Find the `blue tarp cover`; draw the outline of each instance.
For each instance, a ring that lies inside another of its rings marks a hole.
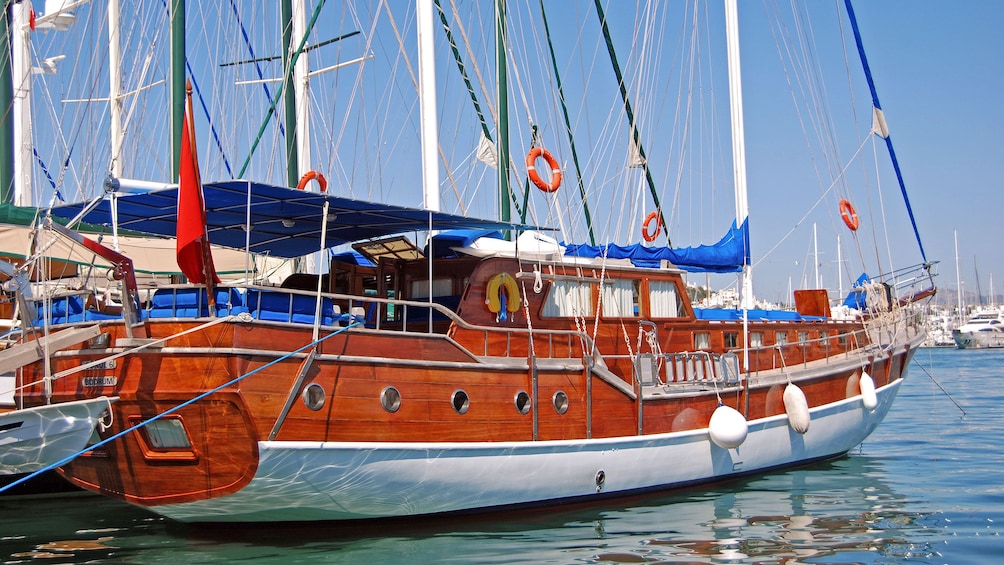
[[[566,255],[571,256],[596,258],[605,256],[614,259],[630,259],[634,265],[644,267],[658,267],[661,260],[665,260],[682,269],[691,272],[703,272],[724,273],[741,271],[743,265],[748,263],[750,255],[747,219],[739,229],[734,222],[726,235],[717,244],[686,248],[648,247],[641,244],[627,245],[608,244],[603,246],[594,246],[586,244],[566,244]]]

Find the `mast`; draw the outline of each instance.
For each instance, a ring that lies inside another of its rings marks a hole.
[[[13,118],[5,112],[0,118],[0,203],[11,203],[13,199],[14,159],[14,141]],[[0,108],[11,108],[13,101],[13,91],[11,66],[8,57],[0,57]],[[0,16],[0,53],[10,53],[10,30],[8,14],[12,0],[2,0],[3,12]]]
[[[419,98],[421,119],[420,119],[422,147],[424,205],[427,210],[440,211],[439,182],[440,178],[437,157],[438,140],[437,131],[437,110],[434,35],[434,7],[433,0],[417,0],[417,31],[419,62]]]
[[[505,51],[506,43],[505,0],[496,0],[496,7],[495,12],[497,39],[496,46],[497,102],[499,119],[498,124],[498,155],[499,217],[501,221],[506,222],[510,221],[511,216],[508,175],[510,158],[509,146],[506,55]]]
[[[120,12],[119,0],[108,0],[107,14],[109,29],[109,103],[111,154],[110,173],[113,178],[121,178],[123,173],[122,155],[123,139],[124,135],[122,117],[121,80],[120,24],[119,20]]]
[[[171,34],[170,93],[172,136],[171,150],[173,177],[176,181],[179,177],[180,153],[181,141],[183,133],[183,120],[186,101],[185,84],[186,80],[185,71],[186,46],[185,39],[185,0],[171,0],[170,23]]]
[[[963,297],[961,275],[958,251],[958,247],[957,230],[954,231],[955,254],[957,277],[957,297],[958,325],[960,326],[964,324],[963,303]]]
[[[736,212],[736,225],[740,229],[748,218],[748,207],[743,115],[738,28],[737,0],[726,0],[725,7],[730,100]],[[752,286],[752,266],[747,255],[744,260],[741,276],[740,301],[742,309],[747,310],[753,307]]]
[[[12,203],[21,206],[29,206],[34,204],[32,194],[32,163],[31,94],[32,80],[29,41],[31,5],[26,2],[16,2],[11,4],[10,17],[10,67],[12,75],[12,98],[11,111],[13,130],[13,166]]]
[[[300,163],[299,122],[297,109],[298,101],[302,100],[304,85],[305,74],[302,70],[301,60],[305,60],[305,53],[301,53],[299,57],[294,58],[292,50],[294,43],[294,38],[303,39],[303,29],[295,30],[293,0],[282,0],[280,5],[282,38],[284,81],[284,112],[286,127],[285,143],[287,163],[286,169],[288,186],[297,186],[300,176]]]
[[[312,169],[311,150],[309,99],[309,62],[307,50],[303,48],[293,66],[293,73],[294,99],[296,103],[296,112],[297,168],[297,184],[300,176],[300,171],[307,171]],[[292,8],[292,38],[299,40],[307,36],[306,25],[306,0],[295,0]]]

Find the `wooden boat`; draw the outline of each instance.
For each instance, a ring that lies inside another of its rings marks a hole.
[[[99,435],[115,437],[60,469],[74,485],[140,505],[180,521],[338,520],[462,512],[595,499],[695,484],[838,456],[860,444],[887,413],[924,329],[905,300],[868,301],[883,306],[859,319],[838,320],[816,309],[818,292],[803,296],[799,313],[694,309],[678,268],[639,268],[611,261],[494,255],[432,259],[394,235],[431,222],[434,227],[496,228],[497,224],[238,181],[206,185],[207,219],[215,239],[247,236],[228,216],[246,210],[221,210],[236,201],[252,201],[253,246],[301,254],[305,239],[317,240],[317,212],[328,209],[326,236],[333,245],[361,232],[375,266],[334,262],[321,292],[275,287],[215,288],[212,313],[204,284],[161,288],[134,319],[100,320],[101,335],[51,354],[53,402],[114,395],[113,423]],[[158,229],[148,218],[151,205],[174,206],[177,189],[119,199],[119,221]],[[922,293],[878,284],[868,291],[914,298]],[[22,395],[26,405],[43,403],[46,391],[38,384]],[[302,228],[301,237],[274,238],[284,228],[279,216]],[[23,383],[41,379],[41,363],[21,369]],[[316,289],[317,276],[304,285],[302,279],[287,286]]]
[[[181,186],[52,210],[97,225],[115,220],[121,229],[179,237],[179,263],[183,240],[201,244],[190,284],[161,286],[146,304],[138,299],[131,259],[55,224],[48,226],[115,264],[124,297],[122,318],[93,320],[101,334],[55,352],[48,358],[51,391],[37,383],[21,389],[24,405],[114,395],[113,421],[89,450],[60,469],[73,484],[187,522],[252,522],[346,520],[466,513],[600,500],[721,480],[841,456],[863,441],[886,416],[925,332],[913,304],[934,293],[929,264],[872,278],[857,290],[855,316],[833,316],[824,290],[798,291],[795,311],[694,308],[679,267],[690,254],[650,246],[625,252],[643,254],[647,268],[613,256],[610,246],[591,258],[577,249],[496,245],[413,245],[404,234],[454,230],[526,230],[527,226],[356,200],[240,180],[202,185],[184,168],[187,136],[183,136]],[[204,243],[279,257],[294,257],[349,244],[369,262],[332,260],[327,273],[293,275],[280,286],[218,287]],[[732,233],[720,242],[734,252],[725,268],[748,271],[749,253],[743,194]],[[186,192],[198,185],[203,225],[187,240]],[[47,374],[43,363],[31,363],[17,372],[22,383],[36,383]]]

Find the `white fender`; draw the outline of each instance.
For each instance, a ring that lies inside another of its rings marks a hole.
[[[713,442],[724,449],[729,449],[737,447],[745,441],[748,433],[748,423],[742,414],[733,408],[723,405],[719,405],[714,412],[709,423],[709,433]]]
[[[783,400],[790,427],[799,434],[804,434],[808,431],[810,424],[810,415],[807,400],[803,391],[796,385],[789,383],[786,387],[783,394]]]
[[[859,385],[864,406],[869,410],[874,410],[877,405],[877,396],[873,379],[865,372],[863,370],[859,380]]]

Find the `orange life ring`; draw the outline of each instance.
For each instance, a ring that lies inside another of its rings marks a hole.
[[[855,209],[847,199],[841,199],[839,203],[840,214],[845,224],[850,230],[855,231],[859,228],[859,219]]]
[[[642,229],[642,236],[645,241],[650,243],[656,240],[662,227],[662,220],[657,210],[647,215],[644,221]],[[649,230],[649,225],[654,220],[655,222],[655,231],[650,233]]]
[[[308,182],[315,179],[318,183],[321,193],[326,193],[327,187],[327,182],[323,174],[313,170],[310,170],[302,176],[297,185],[297,189],[303,190]]]
[[[528,171],[529,179],[541,190],[545,192],[554,192],[560,187],[562,180],[562,173],[557,162],[551,154],[546,150],[540,147],[534,147],[529,152],[526,159],[526,164]],[[543,157],[551,169],[551,183],[544,182],[536,170],[535,162],[538,157]]]

